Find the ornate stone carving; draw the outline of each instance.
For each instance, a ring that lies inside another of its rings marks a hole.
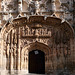
[[[28,53],[33,50],[38,49],[42,51],[44,51],[45,55],[46,65],[46,70],[49,71],[51,69],[56,69],[56,68],[58,64],[56,64],[59,60],[60,65],[63,60],[64,61],[69,54],[70,50],[70,48],[68,46],[71,46],[69,45],[70,43],[68,39],[67,42],[68,43],[63,43],[62,41],[68,37],[70,33],[68,30],[68,26],[65,26],[68,24],[63,24],[63,26],[61,25],[54,25],[48,24],[46,23],[52,19],[42,20],[47,22],[44,24],[43,22],[43,25],[40,21],[40,23],[38,22],[39,18],[38,18],[36,23],[34,23],[36,18],[36,16],[34,19],[30,19],[26,21],[25,16],[21,21],[21,18],[16,19],[17,21],[17,24],[16,21],[14,21],[16,20],[12,21],[16,23],[16,25],[14,25],[14,28],[12,24],[7,24],[7,26],[5,26],[4,31],[3,33],[7,33],[6,35],[4,34],[5,41],[2,42],[5,42],[2,44],[4,44],[3,46],[5,49],[6,50],[5,46],[6,46],[6,44],[8,44],[9,45],[8,50],[8,55],[13,55],[13,59],[12,56],[11,56],[9,60],[12,60],[12,58],[15,65],[13,65],[14,68],[12,69],[14,69],[18,70],[16,69],[21,69],[21,70],[23,69],[28,71]],[[26,24],[24,23],[25,25],[20,25],[22,21],[24,22],[24,21],[28,22]],[[11,69],[13,68],[11,68],[11,65],[13,63],[7,65],[10,67],[10,68],[7,69]],[[18,20],[18,19],[20,19],[19,23]],[[59,21],[57,21],[56,24],[58,24],[57,22]],[[62,61],[61,62],[61,59],[62,57]],[[53,19],[55,19],[54,17]],[[18,62],[18,66],[17,64]],[[4,43],[5,43],[7,43],[5,44]],[[66,46],[67,45],[67,48]],[[29,52],[26,52],[27,51]]]
[[[50,38],[52,34],[51,29],[45,28],[33,29],[26,26],[27,27],[23,27],[21,31],[22,31],[22,36],[20,37],[25,38]]]
[[[46,9],[45,5],[45,1],[40,1],[42,0],[38,1],[40,0],[34,0],[30,1],[29,5],[31,14],[35,14],[38,15],[42,12],[45,12],[45,7]]]

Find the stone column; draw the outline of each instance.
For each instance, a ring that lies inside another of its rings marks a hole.
[[[19,44],[18,40],[19,36],[18,38],[18,28],[16,28],[16,36],[15,34],[16,38],[16,70],[18,70],[18,42]]]
[[[20,70],[20,60],[21,62],[20,57],[20,51],[21,47],[20,49],[21,44],[20,33],[20,26],[19,28],[18,32],[19,30],[18,37],[19,37],[18,40],[18,47],[19,45],[18,50],[18,70]]]
[[[9,69],[11,73],[12,67],[12,62],[13,64],[12,60],[13,56],[12,58],[12,31],[10,31],[10,39],[9,50],[9,62],[10,60],[9,65]]]
[[[13,35],[14,31],[12,31],[11,34],[11,69],[12,71],[14,67],[13,66],[14,61],[13,63],[14,60],[13,53],[13,46],[14,46],[13,42],[14,36],[13,37],[14,33]]]
[[[9,68],[9,43],[7,46],[7,53],[6,58],[7,56],[6,67],[7,71]]]
[[[14,51],[13,56],[14,54],[13,58],[14,57],[13,63],[13,67],[15,71],[16,69],[16,45],[14,45]]]
[[[11,59],[10,48],[11,44],[10,46],[10,39],[11,41],[10,37],[11,39],[10,34],[8,34],[8,40],[7,40],[9,44],[8,43],[7,50],[7,55],[8,53],[7,62],[7,68],[10,72],[11,66],[10,67],[11,64]]]
[[[25,55],[25,71],[26,69],[26,53]]]
[[[27,58],[27,65],[26,63],[27,66],[26,71],[28,74],[28,55]]]
[[[24,59],[24,54],[22,50],[21,55],[21,71],[23,69]]]
[[[4,45],[3,44],[4,40],[2,38],[1,45],[1,69],[3,66],[3,47]]]
[[[11,70],[13,70],[13,53],[11,51]]]

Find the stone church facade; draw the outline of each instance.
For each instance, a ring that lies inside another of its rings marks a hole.
[[[74,15],[75,9],[74,11],[75,5],[74,6],[75,2],[74,0],[35,0],[0,0],[0,62],[0,71],[1,75],[6,75],[8,73],[15,73],[15,71],[20,74],[25,73],[23,74],[30,73],[37,73],[41,74],[41,73],[45,74],[50,73],[54,73],[61,70],[64,71],[65,69],[70,71],[69,72],[73,74],[75,71],[75,25],[74,27],[75,21]]]

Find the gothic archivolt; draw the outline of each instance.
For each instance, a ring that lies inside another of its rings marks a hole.
[[[8,70],[18,70],[16,69],[20,70],[24,69],[24,70],[28,71],[28,55],[29,51],[31,51],[37,49],[42,50],[45,54],[45,68],[46,66],[45,71],[47,72],[51,69],[57,69],[62,68],[65,66],[63,65],[66,58],[71,58],[71,49],[70,45],[73,40],[73,31],[69,24],[67,22],[63,22],[63,24],[60,19],[54,17],[50,17],[44,18],[44,16],[30,16],[30,18],[28,19],[25,17],[23,17],[17,18],[6,24],[2,30],[3,42],[2,40],[3,46],[2,51],[5,52],[6,60],[6,64],[8,64],[4,67]]]

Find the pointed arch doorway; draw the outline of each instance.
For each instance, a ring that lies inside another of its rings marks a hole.
[[[33,50],[29,52],[29,73],[44,74],[45,74],[45,53],[40,50],[36,50],[38,49],[34,50]]]

